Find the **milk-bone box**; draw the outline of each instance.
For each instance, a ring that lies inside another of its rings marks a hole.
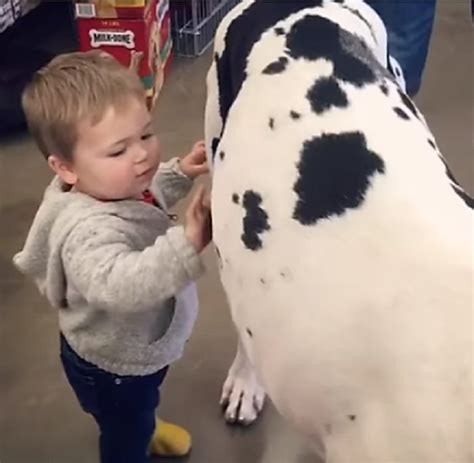
[[[172,43],[169,4],[169,0],[75,0],[75,10],[81,51],[100,49],[110,54],[123,64],[135,70],[140,77],[147,91],[148,100],[150,107],[154,104],[163,84],[165,73],[171,61],[172,53]]]

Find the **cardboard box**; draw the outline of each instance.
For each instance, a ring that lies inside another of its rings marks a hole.
[[[126,19],[140,19],[145,17],[147,6],[151,3],[150,0],[76,0],[75,3],[76,17],[81,18],[92,18],[115,19],[119,18]]]
[[[170,62],[172,46],[169,6],[168,0],[147,0],[143,11],[144,15],[142,19],[124,19],[120,18],[112,19],[77,17],[77,21],[80,43],[80,51],[86,51],[100,49],[112,55],[122,64],[135,70],[140,77],[147,91],[148,100],[150,107],[154,104],[162,87],[167,66]]]

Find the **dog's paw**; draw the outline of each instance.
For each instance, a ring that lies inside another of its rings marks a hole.
[[[225,418],[227,422],[248,425],[252,424],[257,418],[263,408],[265,397],[265,391],[258,381],[254,372],[250,366],[243,366],[240,368],[234,368],[235,364],[233,365],[224,384],[220,403],[224,410]]]

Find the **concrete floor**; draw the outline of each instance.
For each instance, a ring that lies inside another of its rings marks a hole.
[[[13,269],[11,263],[12,256],[21,246],[50,174],[28,135],[18,133],[0,141],[0,444],[0,462],[5,463],[95,463],[97,433],[93,421],[81,412],[63,376],[58,359],[58,334],[55,314],[38,294],[36,288]],[[225,426],[217,404],[221,386],[234,352],[235,338],[212,256],[208,251],[207,257],[209,272],[200,282],[202,311],[196,329],[183,360],[174,366],[164,387],[160,415],[187,426],[194,435],[194,447],[191,456],[183,461],[194,463],[307,463],[312,461],[303,442],[293,434],[269,405],[259,423],[247,430]],[[468,1],[440,0],[436,27],[423,89],[418,98],[418,103],[425,113],[443,153],[461,182],[470,193],[474,193],[474,176],[472,160],[472,28]],[[198,60],[177,60],[160,99],[156,117],[156,128],[169,155],[184,154],[193,141],[203,136],[204,80],[210,57],[209,53]]]

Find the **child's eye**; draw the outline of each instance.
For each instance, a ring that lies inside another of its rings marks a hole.
[[[122,149],[121,149],[117,151],[113,152],[108,155],[108,157],[118,157],[123,154],[125,153],[126,149],[124,148]]]
[[[151,139],[149,138],[153,137],[154,134],[150,133],[148,133],[143,135],[142,135],[141,139],[144,140]]]

